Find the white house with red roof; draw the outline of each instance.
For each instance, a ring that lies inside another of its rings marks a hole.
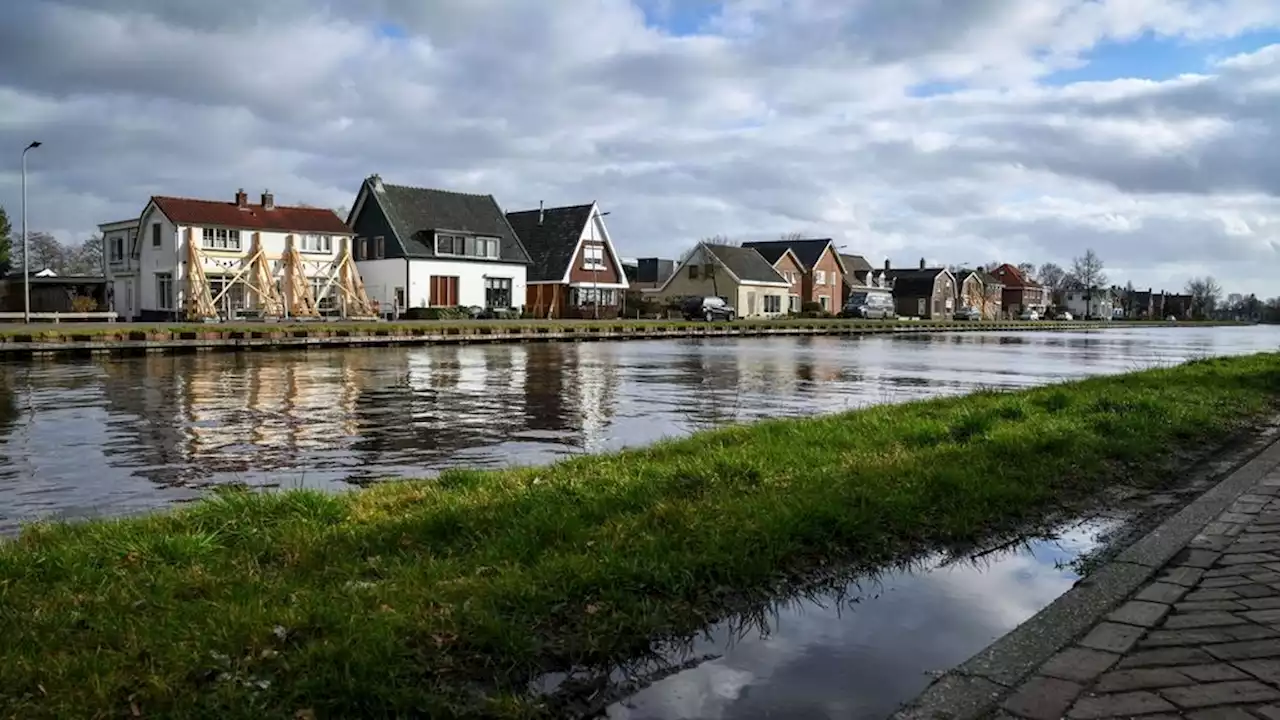
[[[242,189],[228,202],[161,196],[152,196],[138,219],[101,225],[114,310],[124,319],[142,320],[319,317],[323,315],[370,316],[377,312],[370,306],[350,253],[351,229],[331,209],[276,205],[272,194],[265,191],[254,205]]]

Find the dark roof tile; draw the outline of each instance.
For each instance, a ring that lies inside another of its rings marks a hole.
[[[591,215],[593,204],[531,210],[506,213],[507,220],[523,244],[532,264],[528,271],[528,281],[559,281],[564,277],[573,258],[573,254]]]
[[[807,271],[813,268],[822,255],[824,251],[833,241],[829,238],[821,239],[805,239],[749,242],[743,243],[743,247],[754,249],[771,264],[776,263],[789,248],[796,256],[803,268]]]
[[[731,272],[742,282],[767,282],[786,283],[786,281],[763,255],[753,248],[745,246],[741,247],[708,243],[703,246],[710,252]]]
[[[433,236],[436,231],[457,231],[469,234],[499,238],[500,261],[519,263],[529,263],[531,259],[493,196],[472,194],[375,182],[371,179],[366,181],[404,246],[406,254],[411,257],[436,257]]]

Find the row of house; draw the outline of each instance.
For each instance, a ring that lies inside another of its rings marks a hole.
[[[345,220],[325,208],[277,205],[269,191],[252,202],[242,189],[227,201],[158,196],[149,199],[138,218],[102,224],[108,303],[124,320],[227,319],[242,317],[399,317],[423,308],[477,307],[492,310],[517,309],[537,318],[617,317],[631,297],[666,303],[688,296],[713,295],[728,298],[742,317],[767,317],[807,311],[836,313],[854,296],[875,298],[903,317],[948,318],[964,307],[990,319],[1044,310],[1055,300],[1047,289],[1008,263],[987,270],[929,267],[922,259],[917,267],[875,267],[862,256],[844,253],[831,238],[802,238],[728,245],[701,242],[678,262],[656,258],[623,263],[597,203],[504,212],[494,197],[386,183],[376,173],[363,180]],[[1112,290],[1069,293],[1058,301],[1079,316],[1111,317]],[[1135,317],[1162,317],[1180,302],[1178,296],[1134,293]]]

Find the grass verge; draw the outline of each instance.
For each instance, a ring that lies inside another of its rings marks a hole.
[[[537,717],[557,714],[525,689],[541,672],[611,665],[644,655],[655,640],[685,637],[745,603],[762,601],[832,566],[867,567],[944,545],[973,542],[1027,525],[1117,482],[1153,486],[1167,481],[1172,448],[1220,442],[1273,410],[1280,395],[1280,354],[1213,360],[1014,393],[990,393],[862,410],[840,415],[735,426],[632,451],[571,459],[548,467],[492,472],[454,470],[432,481],[394,483],[340,495],[300,491],[273,494],[225,493],[180,511],[136,519],[31,526],[0,552],[0,717],[49,718],[128,716],[197,718],[328,717]]]

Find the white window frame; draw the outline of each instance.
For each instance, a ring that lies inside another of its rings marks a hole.
[[[583,248],[583,269],[594,270],[603,270],[607,269],[604,245],[599,243],[584,243]]]
[[[126,235],[118,235],[113,237],[110,242],[110,252],[109,257],[111,262],[116,263],[124,260],[126,247]]]
[[[202,228],[201,241],[202,249],[211,250],[240,252],[243,247],[240,229],[206,227]]]
[[[485,259],[498,259],[500,255],[500,238],[489,236],[476,236],[447,232],[445,233],[436,233],[434,239],[434,248],[436,256]],[[443,238],[450,238],[456,241],[461,241],[463,246],[461,251],[441,252],[440,243]],[[473,251],[468,254],[467,249],[469,243]]]
[[[775,295],[764,295],[763,312],[766,313],[778,313],[782,312],[781,296]],[[771,303],[773,305],[772,310],[770,307]]]
[[[815,285],[822,286],[826,284],[826,272],[823,270],[815,270],[814,273],[815,281]]]
[[[158,310],[173,310],[173,273],[155,273],[157,297],[156,305]]]
[[[331,254],[333,246],[333,236],[322,234],[302,234],[299,246],[300,252],[320,254]]]
[[[820,306],[823,311],[830,311],[830,297],[826,295],[822,295],[818,297]]]

